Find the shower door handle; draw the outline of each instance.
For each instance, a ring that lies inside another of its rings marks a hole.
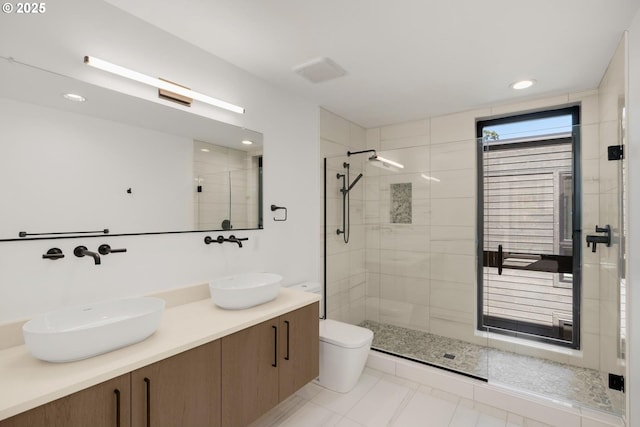
[[[511,252],[506,252],[502,245],[498,245],[498,251],[491,251],[485,250],[483,253],[483,267],[492,267],[498,269],[498,275],[502,275],[504,269],[535,271],[553,273],[573,273],[573,255],[542,254]]]

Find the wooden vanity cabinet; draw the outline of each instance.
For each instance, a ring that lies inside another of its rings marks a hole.
[[[125,374],[78,392],[43,405],[4,420],[0,421],[0,427],[85,427],[89,426],[96,427],[130,427],[130,374]]]
[[[4,420],[0,420],[0,427],[166,427],[185,426],[210,427],[241,427],[249,424],[310,381],[318,376],[319,363],[318,302],[176,355]]]
[[[303,386],[318,376],[319,338],[319,306],[317,302],[222,338],[222,425],[238,427],[246,426]]]
[[[277,339],[278,317],[245,329],[223,338],[221,342],[222,366],[222,425],[240,427],[248,424],[273,407],[278,403],[278,372],[276,364],[275,346]]]
[[[319,302],[280,316],[279,341],[280,360],[279,365],[279,401],[282,401],[297,391],[309,382],[319,376]]]
[[[220,406],[221,400],[220,391],[220,341],[217,340],[136,370],[131,373],[131,385],[132,427],[168,427],[183,426],[220,427]]]

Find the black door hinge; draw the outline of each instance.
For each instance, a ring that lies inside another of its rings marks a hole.
[[[620,160],[624,158],[624,149],[623,145],[613,145],[608,147],[608,160],[612,161],[613,160]]]
[[[611,389],[618,390],[624,392],[624,377],[625,376],[612,374],[610,372],[609,377],[609,388]]]

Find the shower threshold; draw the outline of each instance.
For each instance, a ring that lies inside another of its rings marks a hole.
[[[367,320],[359,324],[374,331],[373,349],[388,354],[422,363],[476,379],[545,397],[560,400],[616,415],[624,415],[624,393],[608,389],[608,379],[606,373],[506,351],[484,347],[463,341],[387,324]]]

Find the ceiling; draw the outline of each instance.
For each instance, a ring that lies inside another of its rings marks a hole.
[[[150,0],[106,0],[112,4],[253,74],[273,85],[311,101],[366,128],[520,100],[597,87],[622,36],[640,7],[640,0],[439,0],[183,0],[179,3]],[[294,72],[292,68],[319,57],[329,57],[347,71],[346,76],[320,83],[311,83]],[[524,78],[537,79],[537,84],[525,91],[513,91],[508,84]]]

